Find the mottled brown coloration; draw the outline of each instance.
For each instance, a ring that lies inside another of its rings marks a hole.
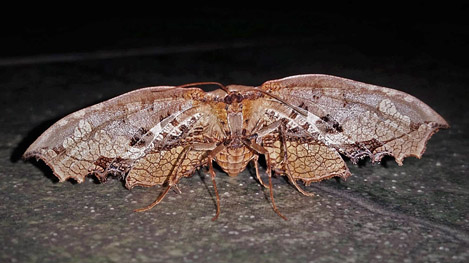
[[[346,178],[350,173],[340,154],[350,157],[353,162],[368,156],[374,162],[380,161],[384,155],[392,155],[400,166],[405,157],[412,156],[420,158],[424,151],[427,140],[440,128],[448,128],[446,121],[424,103],[412,96],[399,91],[326,75],[301,75],[267,82],[258,87],[236,85],[224,86],[220,84],[221,89],[206,93],[195,86],[205,83],[190,84],[177,87],[150,87],[130,92],[71,114],[60,120],[40,136],[26,151],[24,158],[35,157],[44,160],[61,182],[70,178],[82,183],[87,174],[94,174],[103,182],[108,174],[123,176],[127,188],[167,184],[167,188],[152,204],[136,211],[148,210],[162,200],[171,187],[176,187],[181,178],[190,176],[200,167],[208,165],[217,199],[217,217],[219,213],[219,200],[211,161],[216,161],[225,172],[234,177],[243,170],[250,161],[254,162],[257,176],[261,184],[269,188],[273,209],[284,218],[275,206],[270,172],[286,175],[291,183],[303,194],[312,195],[297,184],[298,180],[307,184],[336,176]],[[257,162],[259,155],[265,155],[269,184],[265,184],[259,175]]]

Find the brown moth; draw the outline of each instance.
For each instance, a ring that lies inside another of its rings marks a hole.
[[[412,156],[420,158],[425,150],[426,142],[440,128],[449,128],[447,122],[431,108],[413,96],[400,91],[327,75],[300,75],[266,82],[258,87],[235,85],[224,86],[213,82],[197,83],[180,86],[164,86],[144,88],[130,92],[73,113],[61,119],[42,134],[25,152],[24,158],[36,157],[43,160],[50,167],[61,182],[71,178],[81,183],[87,175],[93,174],[103,183],[109,174],[118,175],[125,179],[125,187],[167,185],[165,189],[153,203],[135,211],[144,211],[150,209],[160,202],[172,187],[177,189],[180,178],[191,176],[199,167],[208,166],[216,196],[217,211],[214,220],[220,213],[220,202],[215,182],[214,161],[230,176],[235,176],[246,168],[248,162],[253,162],[259,182],[270,190],[270,197],[274,211],[283,218],[275,205],[271,177],[272,172],[287,176],[290,182],[297,190],[306,195],[313,195],[299,186],[301,180],[305,185],[333,177],[348,178],[350,172],[340,154],[349,157],[354,164],[363,157],[370,157],[372,162],[378,162],[386,155],[394,156],[400,166],[405,157]],[[259,175],[258,156],[264,154],[269,182],[265,184]],[[211,92],[205,92],[195,85],[217,84],[222,88]]]

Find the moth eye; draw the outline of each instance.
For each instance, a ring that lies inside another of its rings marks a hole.
[[[238,93],[234,96],[236,96],[236,100],[239,104],[244,98],[243,95],[242,95]]]
[[[224,102],[227,104],[232,104],[233,100],[233,98],[231,94],[227,95],[224,99]]]

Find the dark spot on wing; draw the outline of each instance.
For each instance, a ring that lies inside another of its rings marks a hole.
[[[130,146],[134,146],[141,147],[145,146],[147,142],[146,138],[150,137],[154,134],[141,126],[137,131],[132,137],[129,144]]]
[[[326,133],[336,133],[343,132],[343,128],[342,127],[331,115],[327,114],[327,115],[320,117],[321,121],[318,120],[316,123],[317,127],[322,131]]]
[[[303,101],[298,107],[299,107],[307,111],[308,111],[308,108],[304,103]]]
[[[116,158],[112,158],[101,156],[94,162],[94,164],[103,169],[94,171],[95,176],[101,181],[99,182],[105,182],[106,180],[107,175],[110,174],[119,176],[123,176],[130,170],[131,166],[131,161],[118,157]]]
[[[65,152],[66,151],[64,147],[61,145],[57,147],[53,147],[52,150],[58,155],[59,155]]]
[[[177,127],[179,125],[179,121],[176,119],[171,120],[170,123],[174,126],[172,127]]]

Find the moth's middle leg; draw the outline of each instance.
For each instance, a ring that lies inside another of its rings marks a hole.
[[[216,198],[216,214],[212,219],[212,221],[215,221],[218,217],[220,213],[220,199],[215,179],[216,174],[213,168],[213,159],[214,161],[216,155],[222,151],[226,147],[223,143],[219,145],[215,143],[196,143],[191,146],[192,151],[193,150],[200,151],[206,151],[207,153],[207,161],[209,168],[209,172],[211,176],[212,183],[214,187],[214,190]]]
[[[213,168],[213,159],[214,161],[216,155],[222,151],[226,146],[222,143],[209,152],[207,158],[208,158],[209,172],[211,176],[212,183],[214,187],[214,191],[216,196],[216,203],[217,207],[216,214],[212,219],[212,221],[215,221],[218,217],[220,213],[220,200],[215,180],[215,176],[216,176],[215,172]]]

